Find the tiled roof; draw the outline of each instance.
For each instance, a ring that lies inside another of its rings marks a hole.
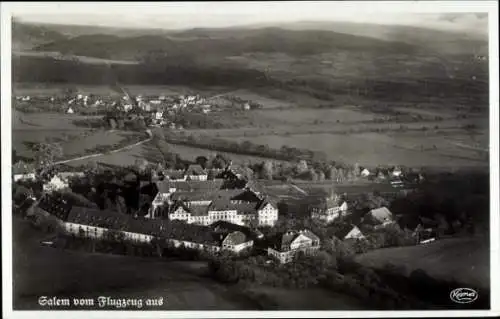
[[[182,170],[165,170],[162,172],[164,176],[167,176],[172,179],[182,179],[184,176],[184,171]]]
[[[210,206],[210,210],[216,210],[214,211],[223,210],[236,210],[240,214],[251,214],[256,212],[257,202],[246,202],[234,201],[223,199],[216,199],[212,201]]]
[[[78,207],[74,207],[71,211],[68,220],[69,222],[111,229],[118,231],[124,231],[156,236],[164,238],[180,240],[203,244],[220,245],[220,239],[209,227],[173,221],[169,221],[157,219],[134,218],[128,215],[122,214],[112,211],[100,210]]]
[[[223,180],[215,179],[217,180],[201,181],[158,181],[156,182],[159,192],[165,193],[171,188],[176,188],[177,191],[189,191],[191,192],[196,191],[200,191],[215,190],[220,189],[223,183]]]
[[[225,221],[218,221],[213,223],[209,226],[214,232],[219,233],[223,233],[223,234],[232,232],[237,231],[244,233],[245,235],[250,237],[252,235],[252,231],[247,227],[235,224]]]
[[[376,221],[382,223],[388,220],[391,220],[392,218],[392,214],[386,207],[382,207],[380,208],[374,209],[369,212],[369,213],[373,218]]]
[[[41,198],[37,206],[41,209],[54,216],[62,220],[66,220],[70,211],[73,206],[72,202],[58,193],[52,194],[47,194]]]
[[[244,243],[250,240],[243,232],[237,231],[235,231],[228,234],[227,235],[224,240],[225,243],[231,245],[239,245]]]
[[[214,192],[190,192],[182,191],[180,192],[176,192],[171,195],[171,200],[175,202],[176,201],[184,201],[188,202],[193,201],[211,201],[214,196]]]
[[[291,244],[298,236],[303,235],[309,238],[314,241],[319,241],[319,237],[310,231],[308,230],[302,230],[300,231],[289,231],[279,234],[274,238],[273,243],[273,248],[278,250],[281,251],[286,251],[290,249]]]

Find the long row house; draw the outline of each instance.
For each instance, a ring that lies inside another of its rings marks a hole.
[[[149,244],[154,240],[175,246],[216,252],[223,250],[229,250],[237,253],[247,248],[252,247],[254,234],[248,228],[223,227],[216,223],[209,227],[159,219],[155,220],[132,216],[108,210],[101,210],[93,205],[85,205],[81,202],[77,203],[70,193],[47,193],[35,204],[34,213],[56,218],[66,234],[79,237],[98,239],[111,239],[110,234],[121,234],[121,240]]]

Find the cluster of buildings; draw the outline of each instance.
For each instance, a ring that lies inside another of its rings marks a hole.
[[[218,170],[214,179],[208,179],[208,172],[199,165],[191,165],[184,172],[174,171],[166,171],[163,180],[158,180],[154,182],[158,191],[153,201],[147,217],[152,218],[168,217],[169,220],[182,220],[189,224],[208,225],[220,220],[230,222],[235,224],[255,227],[268,226],[274,226],[278,219],[278,209],[276,200],[265,194],[257,183],[245,178],[246,174],[242,172],[242,168],[229,166],[226,170]]]
[[[150,244],[154,241],[175,246],[214,252],[228,250],[238,253],[253,247],[256,241],[260,242],[263,236],[257,228],[275,226],[279,216],[277,199],[270,195],[255,181],[251,179],[247,168],[230,165],[224,169],[208,171],[199,165],[190,165],[186,170],[164,170],[153,174],[150,181],[140,181],[139,193],[145,187],[154,185],[155,193],[151,196],[148,214],[141,217],[98,208],[97,205],[74,193],[69,188],[69,178],[85,176],[84,172],[55,172],[43,186],[43,194],[40,199],[35,198],[31,210],[36,214],[55,217],[68,235],[99,239],[108,239],[119,234],[121,240]],[[371,210],[361,218],[354,218],[345,197],[333,193],[310,207],[310,218],[329,224],[340,221],[334,236],[342,240],[361,240],[366,238],[362,226],[371,225],[373,229],[379,229],[396,223],[396,218],[385,206]],[[291,262],[299,252],[310,254],[315,253],[321,246],[319,237],[308,229],[285,231],[265,240],[266,254],[282,263]],[[13,180],[37,179],[33,168],[21,161],[13,166]],[[418,241],[424,243],[432,239],[427,235],[433,228],[420,221],[414,230]]]

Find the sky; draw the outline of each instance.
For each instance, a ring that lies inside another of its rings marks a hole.
[[[198,27],[225,27],[242,25],[263,24],[303,21],[347,21],[365,23],[408,25],[446,30],[462,31],[486,34],[488,27],[486,14],[475,14],[484,11],[489,7],[482,2],[438,2],[390,2],[386,4],[379,2],[358,3],[354,2],[307,1],[291,2],[206,2],[132,3],[95,3],[89,2],[71,3],[51,2],[39,3],[31,2],[14,4],[10,9],[14,17],[30,22],[142,28],[184,29]]]

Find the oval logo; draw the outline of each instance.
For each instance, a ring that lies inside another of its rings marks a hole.
[[[478,299],[478,294],[474,289],[468,288],[458,288],[451,291],[450,295],[450,299],[455,302],[458,303],[464,304],[471,303]]]

